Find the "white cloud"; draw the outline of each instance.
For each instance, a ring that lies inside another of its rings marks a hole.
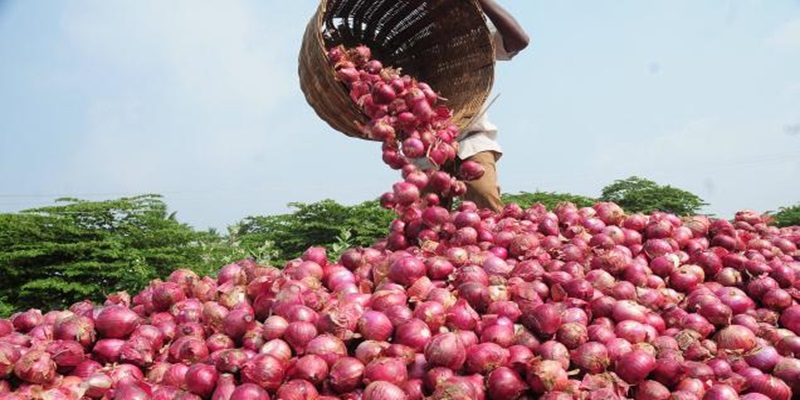
[[[796,18],[777,28],[767,39],[767,43],[773,47],[785,51],[790,51],[795,52],[800,51],[800,18]]]

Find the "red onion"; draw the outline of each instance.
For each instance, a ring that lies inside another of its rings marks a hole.
[[[790,386],[793,392],[797,393],[800,388],[800,360],[796,359],[797,358],[784,357],[777,363],[772,372],[774,376],[782,380]]]
[[[512,369],[504,366],[502,366],[495,369],[487,375],[487,392],[489,398],[502,399],[516,399],[522,396],[524,392],[529,388],[520,375]]]
[[[151,300],[154,307],[155,311],[167,311],[170,307],[186,298],[186,294],[180,285],[174,282],[162,282],[154,285],[152,291],[152,296]]]
[[[753,300],[748,297],[743,291],[737,288],[728,287],[721,290],[716,293],[719,296],[720,300],[731,308],[734,314],[738,314],[746,312],[748,310],[755,309],[755,304]]]
[[[561,311],[558,306],[551,304],[542,304],[534,309],[530,314],[523,314],[521,321],[524,326],[529,329],[538,336],[542,338],[548,338],[555,334],[561,323]]]
[[[269,400],[270,398],[268,392],[258,385],[253,383],[246,382],[236,386],[236,387],[231,394],[230,400]]]
[[[706,363],[712,370],[716,378],[720,379],[723,378],[728,378],[732,373],[732,369],[729,363],[725,360],[721,358],[714,358]]]
[[[620,338],[615,338],[605,344],[608,351],[609,358],[611,359],[612,363],[616,363],[623,355],[630,353],[633,349],[631,343],[624,339]]]
[[[634,400],[665,400],[670,399],[671,394],[669,389],[657,381],[650,380],[646,380],[637,385]]]
[[[427,324],[431,332],[438,332],[445,323],[446,319],[446,309],[444,305],[437,301],[428,301],[421,303],[414,309],[413,316],[415,318],[421,320]],[[516,303],[510,302],[512,304],[516,305]],[[492,305],[499,303],[500,302],[496,302]],[[507,311],[510,313],[514,311]]]
[[[744,356],[745,361],[751,366],[759,369],[769,374],[781,358],[776,349],[772,346],[756,347]]]
[[[85,396],[93,398],[101,398],[110,391],[113,385],[113,382],[107,374],[103,373],[97,373],[86,377],[83,385],[86,389]]]
[[[236,388],[236,378],[233,374],[222,373],[218,378],[216,387],[213,393],[212,392],[211,400],[229,400]]]
[[[363,373],[364,379],[364,383],[368,384],[377,381],[385,381],[396,385],[400,385],[408,379],[406,365],[405,361],[399,358],[378,358],[366,365]]]
[[[263,354],[258,354],[246,362],[242,368],[241,373],[241,379],[243,383],[254,383],[268,390],[277,390],[283,380],[285,369],[284,363],[277,359],[269,355]]]
[[[464,365],[467,356],[465,347],[456,334],[452,333],[442,333],[433,337],[425,348],[425,355],[429,363],[436,366],[442,366],[454,370],[458,370]]]
[[[14,374],[19,378],[26,382],[43,385],[50,383],[56,378],[56,364],[53,360],[50,354],[44,351],[34,350],[30,350],[18,359],[14,366]]]
[[[506,348],[514,344],[515,338],[516,338],[514,326],[509,322],[509,324],[494,324],[485,328],[481,331],[480,342],[492,342]],[[509,321],[504,317],[500,317],[503,319]]]
[[[569,367],[570,359],[570,355],[569,351],[564,344],[553,340],[541,344],[538,348],[535,349],[535,354],[546,360],[551,360],[556,361],[563,365],[565,369]]]
[[[349,357],[340,357],[333,365],[330,369],[329,377],[329,381],[333,390],[338,393],[344,393],[353,391],[360,386],[365,368],[364,364],[355,358]]]
[[[0,378],[4,379],[12,373],[15,365],[17,361],[22,355],[18,347],[8,343],[0,342]]]
[[[188,391],[204,398],[211,396],[216,386],[219,375],[215,367],[205,364],[194,364],[187,370],[185,379]]]
[[[574,349],[585,343],[589,340],[587,329],[585,326],[577,323],[568,323],[561,325],[556,333],[556,339],[563,344],[569,349]]]
[[[335,336],[328,334],[322,334],[312,339],[306,346],[305,353],[316,355],[325,360],[329,367],[339,358],[347,355],[347,350],[342,340]]]
[[[359,328],[359,332],[363,338],[370,340],[387,341],[392,335],[394,328],[390,320],[383,313],[369,310],[362,315],[358,323]]]
[[[705,392],[703,399],[714,400],[721,400],[736,399],[739,397],[736,390],[732,387],[728,385],[722,384],[715,384]]]
[[[397,343],[406,345],[418,351],[422,351],[430,341],[432,336],[431,332],[426,323],[418,319],[413,319],[396,327],[394,337],[394,341]]]
[[[781,400],[789,400],[792,396],[792,390],[785,382],[780,379],[770,375],[763,375],[757,376],[749,380],[748,385],[749,389],[753,392],[764,394],[772,399]]]
[[[631,384],[637,384],[644,380],[656,367],[656,361],[654,357],[640,350],[635,350],[622,355],[619,359],[616,364],[615,372],[625,381]]]
[[[501,365],[505,365],[509,356],[508,350],[494,343],[481,343],[467,348],[466,353],[465,369],[469,373],[478,373],[485,374]]]
[[[26,333],[37,326],[45,323],[44,318],[41,311],[37,309],[29,309],[29,310],[16,314],[11,317],[11,321],[15,329],[20,332]]]
[[[724,328],[717,333],[714,338],[718,345],[720,350],[743,351],[750,351],[756,344],[756,335],[749,329],[739,325],[731,325],[731,326]]]
[[[193,336],[183,336],[174,341],[169,348],[169,358],[171,362],[181,362],[192,363],[205,360],[209,356],[209,352],[204,340]]]
[[[250,357],[247,352],[241,349],[227,349],[221,351],[218,358],[215,363],[216,368],[221,372],[234,373],[238,373],[246,362],[250,359]]]
[[[180,362],[175,364],[165,364],[166,369],[163,373],[161,380],[162,384],[168,385],[179,388],[185,388],[185,384],[186,374],[188,372],[189,366]]]
[[[603,372],[609,366],[610,362],[608,352],[605,346],[600,343],[594,342],[587,342],[576,349],[572,351],[570,359],[574,364],[590,374],[597,374]]]
[[[55,322],[53,326],[53,338],[57,340],[74,340],[78,342],[85,348],[91,347],[95,340],[95,334],[94,323],[90,318],[78,315],[73,315]]]
[[[317,336],[318,332],[315,325],[309,322],[300,321],[296,322],[291,322],[287,327],[284,337],[287,343],[291,346],[293,350],[299,354],[303,353],[307,344]]]
[[[800,305],[794,305],[789,307],[783,311],[780,318],[780,322],[781,326],[790,330],[796,334],[796,335],[800,335]]]
[[[297,359],[291,364],[287,370],[287,377],[290,379],[297,379],[309,381],[313,384],[319,384],[328,377],[329,368],[325,360],[318,356],[314,355],[306,355]]]
[[[660,359],[656,361],[656,365],[652,373],[652,378],[668,387],[672,388],[676,386],[680,381],[686,377],[685,369],[682,363],[674,360],[666,359]]]
[[[111,305],[103,308],[95,319],[95,328],[100,335],[106,338],[110,338],[123,339],[128,337],[140,323],[140,317],[134,312],[123,306]]]
[[[318,399],[319,394],[314,385],[307,381],[303,380],[291,380],[281,385],[276,394],[278,399],[295,400],[304,400],[309,399],[314,400]]]
[[[390,382],[382,381],[376,381],[367,385],[363,393],[363,400],[403,400],[407,399],[405,392],[398,386]]]
[[[771,398],[767,396],[760,393],[749,393],[743,395],[738,398],[741,400],[768,400]]]
[[[567,385],[569,380],[567,373],[561,364],[555,361],[549,360],[543,360],[541,361],[536,361],[531,365],[530,370],[527,376],[527,381],[532,391],[537,394],[542,394],[547,392],[563,390]]]

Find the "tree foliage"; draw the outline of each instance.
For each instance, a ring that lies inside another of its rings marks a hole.
[[[558,204],[564,202],[571,202],[580,207],[590,206],[597,202],[597,200],[589,197],[567,193],[545,192],[538,191],[533,193],[527,192],[522,192],[515,194],[504,194],[501,196],[504,203],[515,203],[526,209],[535,204],[540,203],[552,210]]]
[[[619,205],[628,213],[635,212],[650,213],[654,211],[661,211],[681,215],[690,215],[697,214],[707,204],[701,198],[694,194],[684,190],[667,185],[663,186],[653,181],[633,176],[623,180],[618,180],[602,189],[600,200],[613,202]]]
[[[104,294],[124,290],[134,293],[143,287],[152,279],[166,276],[175,268],[189,268],[202,269],[202,248],[198,243],[205,237],[187,225],[177,222],[174,214],[169,214],[159,195],[145,195],[136,197],[96,202],[73,199],[60,199],[52,206],[28,210],[14,214],[0,214],[0,276],[3,283],[0,287],[0,313],[31,308],[49,309],[62,308],[85,298],[100,300]]]
[[[795,226],[800,226],[800,204],[795,205],[787,207],[781,207],[778,212],[773,214],[775,221],[775,225],[780,227]]]
[[[387,235],[389,225],[394,217],[393,212],[382,208],[376,201],[368,201],[352,206],[343,205],[329,199],[309,204],[296,202],[288,204],[296,210],[289,214],[269,216],[251,216],[239,223],[231,232],[231,236],[237,238],[238,246],[248,250],[256,259],[259,252],[263,253],[265,244],[271,244],[270,259],[285,261],[298,257],[308,248],[314,246],[326,247],[333,258],[346,248],[354,246],[370,246],[378,239]]]

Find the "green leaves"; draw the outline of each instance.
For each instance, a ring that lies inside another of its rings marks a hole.
[[[775,219],[775,224],[780,227],[783,227],[800,225],[800,204],[795,205],[787,207],[781,207],[778,212],[773,214],[773,216]]]
[[[662,186],[652,181],[634,176],[622,180],[618,180],[602,189],[600,200],[615,203],[620,206],[628,213],[638,212],[649,213],[656,211],[661,211],[675,214],[681,216],[697,214],[707,204],[698,196],[687,191],[669,186]]]
[[[15,214],[0,214],[0,274],[4,283],[0,288],[0,310],[38,308],[45,310],[63,308],[77,301],[87,298],[98,301],[106,294],[124,290],[135,293],[157,277],[164,278],[174,269],[192,266],[201,262],[201,247],[196,244],[201,236],[187,225],[179,223],[167,213],[167,207],[156,194],[115,200],[92,202],[73,199],[59,199],[56,205],[28,210]]]
[[[579,195],[575,195],[567,193],[545,192],[538,191],[533,193],[525,192],[521,192],[517,194],[503,194],[502,199],[506,204],[511,203],[516,203],[525,209],[537,203],[541,203],[549,209],[553,209],[558,204],[564,202],[571,202],[580,207],[590,206],[597,202],[597,200],[589,197]]]
[[[385,237],[394,215],[391,211],[384,209],[375,201],[364,202],[353,206],[342,205],[332,200],[329,199],[314,203],[289,203],[295,209],[294,213],[272,216],[251,216],[242,221],[234,234],[238,239],[238,245],[245,249],[255,249],[266,243],[273,243],[275,252],[274,259],[284,261],[298,257],[310,246],[322,246],[327,248],[331,258],[335,257],[347,248],[355,246],[370,246],[379,238]]]

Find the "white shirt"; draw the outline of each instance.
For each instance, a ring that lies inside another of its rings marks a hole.
[[[458,140],[459,147],[458,152],[458,157],[463,160],[476,154],[483,151],[493,151],[498,153],[498,158],[502,153],[502,149],[497,141],[498,127],[489,121],[487,113],[483,112],[484,113],[468,127],[463,130]],[[509,53],[506,49],[501,35],[490,21],[487,21],[491,33],[495,51],[495,59],[499,61],[507,61],[512,59],[516,54]],[[486,104],[485,103],[482,111],[485,111]]]

